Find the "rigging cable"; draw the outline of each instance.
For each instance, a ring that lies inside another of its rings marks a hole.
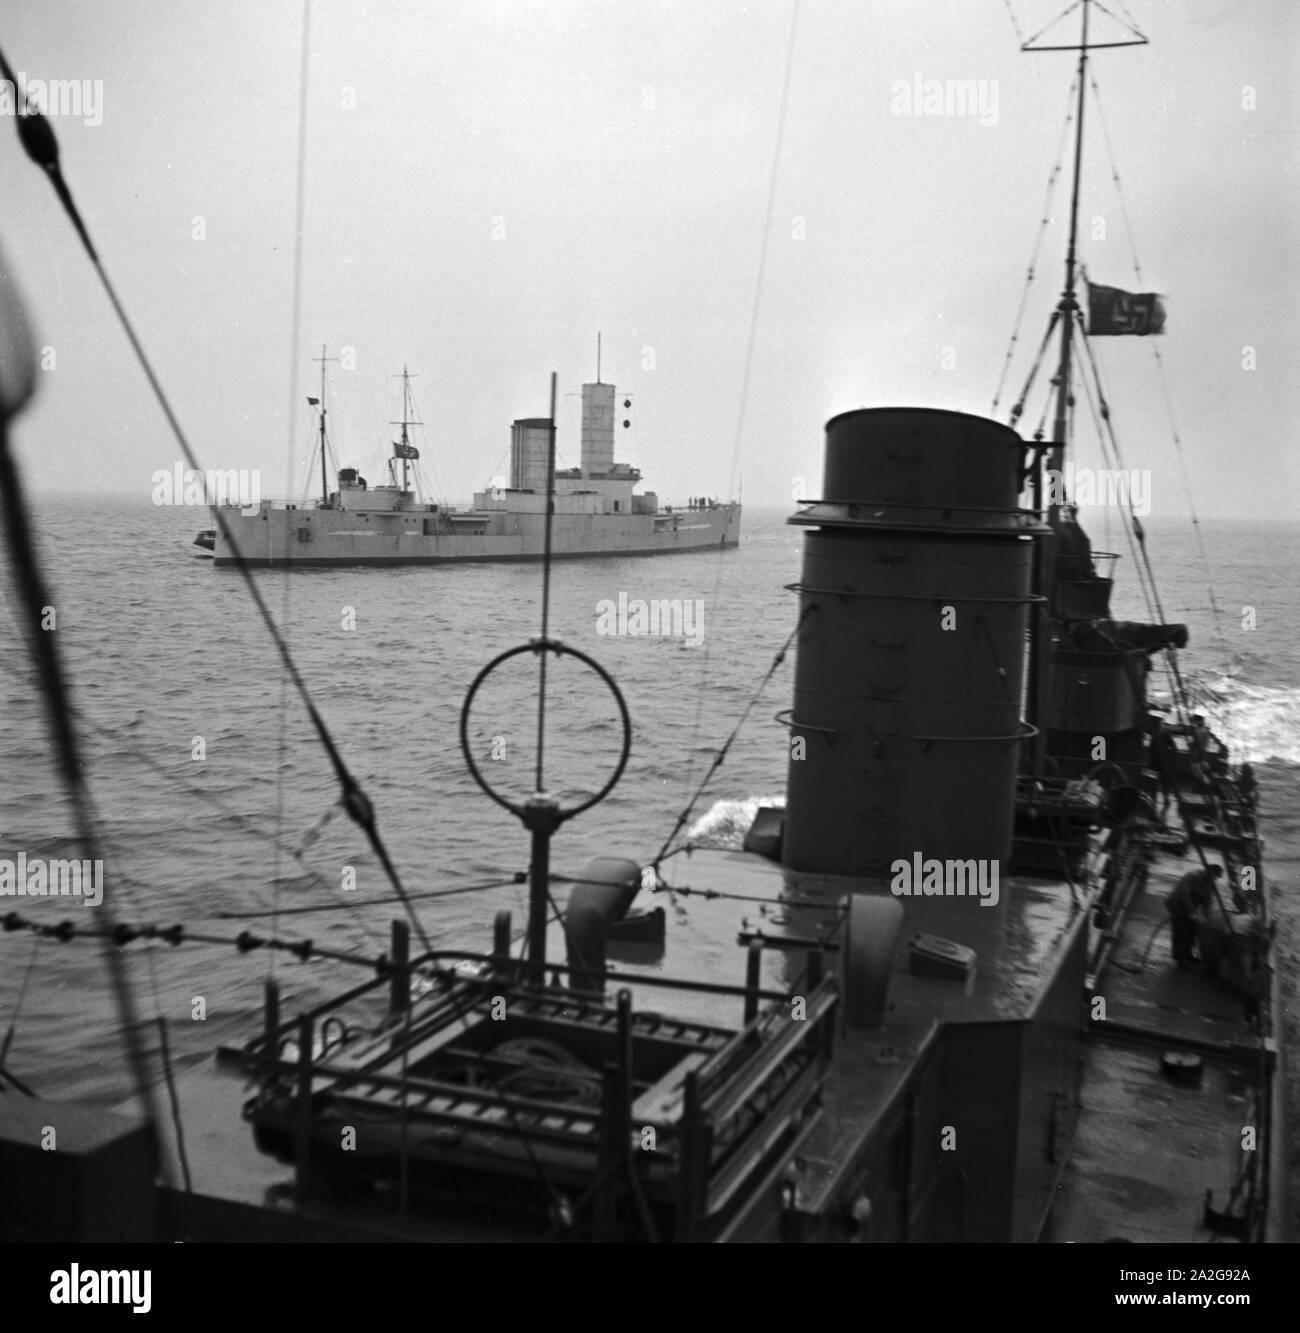
[[[1145,36],[1137,26],[1129,14],[1127,9],[1121,2],[1120,7],[1126,16],[1127,22],[1105,6],[1101,0],[1090,0],[1095,9],[1099,10],[1122,25],[1128,27],[1139,37],[1145,40]]]
[[[328,876],[307,862],[305,854],[341,807],[335,803],[304,833],[295,847],[196,784],[176,775],[168,766],[134,745],[123,745],[110,729],[95,722],[78,705],[69,703],[71,718],[83,733],[97,733],[109,742],[116,757],[134,759],[210,806],[228,823],[265,842],[293,860],[307,877],[324,885]],[[377,934],[367,924],[360,910],[372,903],[400,903],[401,899],[395,896],[377,899],[347,900],[312,910],[342,910],[354,912],[356,926],[374,940]],[[274,910],[252,912],[217,912],[211,919],[235,919],[274,916]],[[116,880],[125,889],[150,887],[146,881],[133,877],[119,868]],[[0,669],[27,685],[29,679],[7,659],[0,659]],[[469,891],[458,889],[408,895],[412,900],[444,896]],[[117,840],[109,828],[100,834],[108,847],[117,848]],[[280,914],[296,914],[309,908],[281,909]],[[115,860],[120,867],[123,855],[116,853]]]
[[[320,743],[329,759],[341,789],[342,802],[350,817],[361,827],[395,891],[403,900],[415,932],[426,950],[433,948],[424,929],[407,900],[406,892],[378,828],[373,805],[347,766],[271,614],[244,557],[233,538],[221,507],[213,503],[209,508],[233,555],[235,564],[307,712]],[[203,473],[195,454],[86,229],[60,168],[58,142],[46,118],[38,111],[26,106],[16,119],[19,136],[27,155],[44,171],[76,231],[184,458],[194,472]],[[75,746],[66,716],[60,713],[56,728]],[[66,694],[60,677],[47,685],[61,701]],[[0,73],[13,82],[13,73],[0,53]],[[40,634],[36,644],[46,643],[52,653],[51,635]],[[34,592],[40,587],[39,578],[31,583],[32,569],[26,585]],[[75,766],[68,770],[71,781],[80,782]],[[19,525],[26,530],[25,511],[19,515]]]
[[[0,1077],[13,1078],[8,1073],[6,1067],[8,1055],[16,1029],[35,963],[39,941],[34,937],[32,951],[22,977],[8,1029],[0,1046]],[[22,1085],[15,1080],[15,1085],[22,1089]]]
[[[1023,44],[1024,40],[1024,36],[1023,31],[1014,11],[1011,0],[1004,0],[1005,6],[1018,42]]]
[[[1123,471],[1123,459],[1092,347],[1084,335],[1082,340],[1098,395],[1100,413],[1104,429],[1104,437],[1109,439],[1118,471]],[[1144,530],[1132,507],[1131,493],[1126,497],[1128,515],[1150,586],[1158,623],[1166,624],[1164,612],[1147,550]],[[1175,648],[1166,647],[1165,655],[1175,679],[1183,711],[1187,709],[1186,692],[1178,665]],[[1081,326],[1082,312],[1075,312]]]
[[[1016,427],[1045,356],[1049,342],[1054,335],[1060,319],[1060,309],[1054,307],[1041,343],[1029,370],[1020,394],[1009,415],[1009,421],[1012,427]],[[1035,440],[1041,440],[1045,425],[1048,406],[1045,406],[1036,429]],[[1046,398],[1050,406],[1050,393]]]
[[[1199,519],[1195,507],[1192,488],[1176,420],[1166,372],[1158,341],[1153,336],[1149,341],[1156,366],[1171,437],[1179,463],[1191,524],[1196,537],[1198,552],[1204,573],[1216,641],[1226,660],[1230,658],[1227,640],[1222,629],[1222,614],[1215,596],[1212,574]],[[1094,76],[1089,79],[1097,116],[1100,125],[1117,199],[1119,203],[1132,266],[1140,288],[1146,285],[1137,253],[1123,188],[1117,168],[1101,101],[1099,86]]]
[[[420,458],[412,463],[411,472],[414,482],[418,501],[422,504],[430,503],[446,508],[446,496],[439,480],[437,470],[434,464],[434,451],[430,448],[428,434],[422,434],[420,438],[423,445],[423,452]],[[403,393],[409,393],[409,401],[413,419],[409,424],[421,426],[422,431],[425,425],[416,397],[415,391],[408,386]],[[428,478],[422,478],[422,464],[428,464]],[[423,492],[424,484],[429,488],[429,499],[425,499]]]
[[[774,215],[778,176],[786,128],[801,5],[801,0],[793,0],[774,144],[760,244],[754,293],[744,359],[735,431],[728,475],[727,496],[735,495],[739,467],[739,458],[749,394]],[[702,782],[652,864],[657,867],[685,817],[722,760],[735,733],[722,750],[717,753]],[[724,572],[721,546],[716,558],[712,600],[716,606]],[[697,691],[694,733],[697,739],[701,733],[704,697],[702,690]],[[708,669],[709,645],[706,641],[700,661],[701,675]],[[689,783],[694,765],[694,745],[690,760],[683,783]]]
[[[166,1018],[159,1012],[157,1019],[160,1043],[160,1055],[164,1078],[168,1093],[173,1125],[176,1136],[176,1148],[181,1168],[183,1182],[187,1193],[193,1193],[192,1179],[185,1142],[181,1113],[175,1084],[167,1035]]]
[[[1067,17],[1082,4],[1084,0],[1074,0],[1070,5],[1036,33],[1022,43],[1022,48],[1026,47],[1035,42],[1059,22]]]
[[[1105,402],[1101,387],[1098,382],[1095,399],[1086,373],[1081,373],[1078,378],[1091,414],[1103,460],[1118,472],[1120,459],[1110,449],[1103,424],[1109,410]],[[1163,615],[1158,613],[1136,536],[1125,514],[1120,512],[1120,526],[1128,544],[1138,585],[1141,591],[1148,619],[1153,622],[1158,620],[1163,623]],[[1162,653],[1161,659],[1170,692],[1178,708],[1180,716],[1185,716],[1185,701],[1180,698],[1178,683],[1171,669],[1167,655]],[[1080,337],[1087,345],[1080,314]],[[1105,510],[1109,518],[1109,505]]]
[[[0,383],[0,499],[4,520],[4,537],[9,550],[32,658],[38,664],[39,682],[56,751],[56,761],[71,804],[80,844],[89,861],[103,863],[99,826],[68,707],[69,690],[54,632],[45,627],[45,612],[51,605],[40,566],[18,467],[10,448],[9,422],[30,400],[34,389],[35,362],[30,327],[15,287],[0,280],[0,329],[13,354],[10,368],[17,374],[15,384]],[[135,1006],[125,966],[107,939],[102,949],[119,1015],[133,1083],[150,1134],[161,1120],[137,1026]],[[12,81],[12,73],[0,54],[0,73]],[[0,257],[0,273],[7,278],[10,270]],[[113,920],[111,905],[101,904],[108,920]],[[164,1178],[171,1176],[164,1163]]]
[[[1067,102],[1067,112],[1063,123],[1055,162],[1049,173],[1039,222],[1018,310],[989,414],[996,414],[1017,345],[1046,232],[1051,220],[1051,206],[1062,169],[1069,129],[1073,121],[1077,73],[1070,86]],[[1019,401],[1022,406],[1029,387],[1027,383]]]
[[[528,883],[528,872],[516,872],[508,879],[501,879],[444,889],[413,893],[408,896],[413,900],[437,899],[518,886]],[[401,900],[394,897],[360,899],[355,903],[331,903],[279,909],[281,915],[291,915],[331,912],[393,903]],[[209,919],[220,920],[258,919],[271,915],[268,910],[252,911],[220,911],[213,913]],[[609,881],[588,879],[557,873],[550,876],[552,882],[574,885],[587,884],[606,886]]]
[[[769,246],[774,214],[778,174],[786,126],[801,0],[795,0],[792,8],[777,126],[761,240],[757,274],[743,369],[740,399],[728,481],[728,491],[734,493],[734,481],[738,471],[739,455],[751,379]]]
[[[809,603],[804,609],[790,634],[774,658],[723,745],[716,753],[713,761],[687,804],[679,814],[672,830],[650,864],[656,871],[661,862],[670,854],[669,849],[673,841],[688,820],[697,802],[715,773],[725,760],[727,753],[739,734],[762,692],[784,660],[787,652],[815,604]]]
[[[447,889],[413,893],[408,896],[413,900],[443,898],[516,886],[526,882],[526,873],[520,872],[508,880],[498,880]],[[280,909],[279,914],[283,916],[351,910],[401,901],[395,897],[367,898],[354,903],[331,903]],[[267,910],[254,911],[220,911],[213,914],[211,919],[218,920],[256,919],[271,915]]]
[[[288,446],[286,450],[287,494],[292,494],[293,445],[297,437],[299,390],[299,365],[305,189],[306,142],[311,9],[310,0],[306,0],[303,9],[300,62],[296,177],[295,190],[295,226],[289,347],[289,375]],[[280,675],[274,826],[276,833],[275,873],[272,884],[272,908],[278,910],[280,874],[279,836],[284,816],[286,757],[287,747],[288,675],[282,671]],[[290,623],[291,571],[286,568],[282,580],[281,620],[287,639]],[[268,955],[268,978],[274,978],[274,953]],[[278,931],[278,918],[272,916],[272,934]],[[321,399],[322,423],[325,404]],[[322,359],[322,377],[326,364]]]
[[[1076,312],[1080,328],[1080,336],[1095,383],[1097,399],[1093,399],[1093,387],[1084,373],[1079,376],[1091,411],[1104,459],[1112,464],[1117,472],[1123,472],[1122,459],[1093,351],[1083,331],[1082,313]],[[1143,594],[1148,616],[1157,623],[1164,624],[1165,618],[1145,544],[1145,533],[1139,519],[1132,511],[1131,493],[1128,497],[1128,514],[1121,510],[1121,524],[1133,555],[1135,571]],[[1178,666],[1175,649],[1167,645],[1162,652],[1162,659],[1179,719],[1186,722],[1189,711],[1186,689]]]
[[[384,958],[374,959],[317,947],[312,939],[287,942],[277,937],[260,937],[246,930],[234,937],[195,933],[178,923],[165,928],[151,922],[139,925],[117,922],[107,927],[81,928],[66,919],[54,925],[25,917],[17,911],[10,911],[0,918],[0,929],[9,932],[26,929],[32,931],[37,937],[65,943],[77,939],[96,939],[115,950],[139,940],[159,940],[175,947],[183,943],[234,947],[242,954],[262,948],[287,952],[304,962],[317,958],[345,964],[379,968],[386,965]]]
[[[1107,441],[1106,428],[1109,410],[1099,382],[1096,386],[1096,395],[1086,375],[1080,374],[1079,378],[1093,421],[1104,460],[1113,464],[1116,471],[1120,471],[1120,460],[1117,452],[1112,451]],[[1163,615],[1158,616],[1157,603],[1153,596],[1154,590],[1148,583],[1147,569],[1142,561],[1135,533],[1129,523],[1125,522],[1122,526],[1129,546],[1138,583],[1142,593],[1147,614],[1154,622],[1158,617],[1163,624]],[[1080,336],[1084,343],[1095,378],[1097,371],[1081,329]]]
[[[839,912],[843,910],[839,903],[817,903],[747,894],[738,894],[707,888],[693,888],[687,885],[670,885],[661,882],[650,891],[655,894],[666,893],[671,898],[678,896],[695,896],[710,900],[721,900],[740,901],[789,910],[794,909],[813,911],[830,911]]]

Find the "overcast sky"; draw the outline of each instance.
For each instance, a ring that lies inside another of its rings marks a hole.
[[[1065,112],[1073,54],[1023,55],[1004,0],[803,0],[747,396],[741,394],[791,23],[791,0],[316,1],[311,8],[301,326],[291,316],[302,8],[296,3],[10,0],[0,32],[8,62],[31,78],[89,80],[98,105],[54,120],[69,184],[206,467],[262,469],[263,492],[285,495],[290,456],[302,481],[320,344],[351,350],[355,368],[329,367],[333,431],[341,457],[376,478],[399,402],[396,374],[409,363],[425,427],[414,434],[444,498],[462,499],[508,468],[509,422],[546,412],[549,372],[559,371],[561,461],[577,462],[578,386],[594,375],[596,331],[604,332],[603,375],[634,401],[615,451],[668,500],[742,489],[746,503],[788,505],[796,479],[818,494],[823,422],[848,407],[912,403],[988,413],[1014,320]],[[1207,516],[1296,517],[1300,351],[1296,69],[1300,67],[1300,6],[1285,0],[1127,0],[1151,45],[1099,52],[1094,66],[1146,285],[1167,295],[1168,333],[1160,340],[1198,512]],[[41,345],[54,353],[17,435],[34,486],[150,493],[152,473],[179,455],[52,193],[0,116],[0,246],[16,268]],[[1153,513],[1179,514],[1186,506],[1148,340],[1124,338],[1100,346],[1128,467],[1151,467]],[[1127,236],[1100,133],[1086,148],[1082,256],[1095,280],[1135,289]],[[1068,179],[1061,179],[1021,345],[1036,344],[1060,287]],[[900,88],[929,80],[979,80],[985,103],[972,114],[904,114]],[[1026,35],[1047,24],[1067,0],[1011,0]],[[1056,31],[1075,41],[1077,13]],[[1102,17],[1093,36],[1122,35]],[[289,404],[303,403],[290,439]]]

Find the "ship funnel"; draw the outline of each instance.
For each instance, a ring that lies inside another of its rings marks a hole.
[[[591,478],[609,473],[614,467],[615,385],[598,382],[583,384],[582,389],[581,466],[583,478]]]
[[[516,419],[512,424],[511,447],[511,489],[546,494],[550,488],[550,452],[551,422],[549,418]]]
[[[1018,507],[1026,445],[1012,429],[989,420],[950,411],[886,407],[845,413],[827,423],[824,499],[806,502],[790,522],[807,527],[800,593],[800,619],[782,859],[794,871],[893,878],[901,861],[910,876],[955,871],[975,894],[973,875],[996,874],[1010,856],[1020,745],[1034,731],[1020,722],[1036,516]],[[997,902],[996,887],[980,901]]]

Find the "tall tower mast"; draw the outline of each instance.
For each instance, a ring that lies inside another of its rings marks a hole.
[[[321,365],[321,383],[319,407],[320,467],[321,467],[322,505],[328,506],[329,500],[326,461],[326,363],[339,360],[327,356],[327,347],[323,344],[321,357],[316,359]]]
[[[1089,19],[1093,0],[1082,0],[1079,44],[1037,45],[1035,37],[1021,44],[1022,52],[1079,51],[1073,176],[1064,287],[1052,315],[1044,345],[1059,321],[1059,360],[1055,379],[1056,401],[1052,437],[1047,454],[1048,475],[1061,478],[1071,424],[1072,392],[1072,352],[1079,307],[1075,295],[1079,204],[1083,150],[1084,115],[1088,52],[1096,49],[1147,44],[1147,39],[1135,30],[1131,39],[1102,42],[1089,42]],[[1035,632],[1030,636],[1030,661],[1026,697],[1026,718],[1035,728],[1033,763],[1035,775],[1043,773],[1047,743],[1047,700],[1049,691],[1053,637],[1048,612],[1055,579],[1055,541],[1047,535],[1037,542],[1034,590],[1042,599],[1037,608]],[[1044,478],[1042,446],[1035,452],[1030,481],[1035,510],[1043,511]],[[1049,487],[1048,522],[1055,527],[1063,491],[1060,485]]]
[[[1080,42],[1076,45],[1035,45],[1033,39],[1022,44],[1022,51],[1033,53],[1043,51],[1078,51],[1076,125],[1068,242],[1065,264],[1065,281],[1061,296],[1052,316],[1052,326],[1060,322],[1059,359],[1055,380],[1056,400],[1052,439],[1047,461],[1049,470],[1059,477],[1062,470],[1068,439],[1073,401],[1072,384],[1072,354],[1079,307],[1075,292],[1078,226],[1088,54],[1090,50],[1147,44],[1147,38],[1134,30],[1133,39],[1089,43],[1089,21],[1093,0],[1082,0]],[[1033,480],[1035,507],[1042,508],[1042,478],[1040,469],[1035,466]],[[1052,488],[1052,499],[1060,494],[1059,488]],[[1048,516],[1053,517],[1057,506],[1052,504]]]
[[[405,363],[402,374],[403,386],[402,420],[390,423],[401,426],[401,458],[403,466],[402,479],[402,492],[409,490],[409,445],[408,426],[424,424],[411,417],[409,382],[411,377]]]

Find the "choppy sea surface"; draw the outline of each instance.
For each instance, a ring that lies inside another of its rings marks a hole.
[[[357,905],[391,893],[364,836],[339,809],[339,783],[239,576],[195,555],[190,541],[210,520],[203,509],[154,507],[146,500],[41,496],[35,507],[57,638],[74,690],[84,762],[103,833],[106,895],[117,918],[233,939],[243,928],[373,957],[383,951],[397,904]],[[254,575],[345,762],[375,804],[381,833],[411,894],[487,883],[498,887],[417,902],[421,921],[435,947],[488,948],[493,913],[505,906],[523,928],[528,839],[518,820],[479,791],[460,754],[459,716],[470,685],[490,659],[540,632],[540,565],[465,565],[436,568],[262,571]],[[552,870],[576,875],[591,855],[622,855],[644,863],[656,854],[794,627],[801,537],[780,511],[747,510],[739,549],[668,557],[560,562],[553,571],[549,632],[597,660],[620,683],[633,724],[633,747],[622,780],[605,802],[562,827],[553,844]],[[1187,622],[1192,643],[1179,657],[1191,694],[1238,760],[1252,760],[1259,776],[1287,1023],[1296,1028],[1300,925],[1300,524],[1204,521],[1199,525],[1152,520],[1146,530],[1165,620]],[[0,931],[0,1044],[13,1026],[6,1066],[44,1096],[119,1102],[131,1091],[103,956],[94,941],[56,942]],[[124,950],[140,1016],[167,1015],[173,1054],[182,1065],[256,1031],[263,978],[273,965],[288,1003],[320,998],[360,980],[355,969],[239,951],[230,944],[132,944]],[[6,582],[0,607],[0,857],[82,856],[52,755],[36,677],[19,632],[14,589]],[[546,786],[573,801],[603,784],[618,756],[620,727],[612,696],[581,663],[548,657]],[[535,780],[537,659],[530,652],[511,659],[478,690],[467,731],[484,773],[510,799],[527,796]],[[793,653],[762,694],[690,819],[735,820],[736,805],[784,791],[786,734],[774,715],[791,701]],[[637,601],[680,599],[703,614],[666,635],[614,634],[621,596],[632,614]],[[1095,549],[1120,551],[1114,614],[1146,621],[1127,545],[1084,511]],[[1,899],[0,911],[89,924],[100,915],[72,900]],[[194,996],[206,1000],[206,1021],[190,1021]]]

